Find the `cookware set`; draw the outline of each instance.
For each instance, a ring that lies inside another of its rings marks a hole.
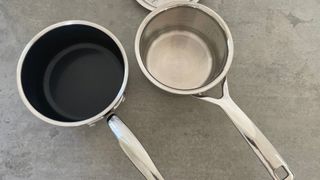
[[[19,93],[24,104],[35,116],[48,123],[59,126],[70,127],[85,125],[91,125],[100,120],[105,119],[118,141],[121,148],[141,173],[149,180],[164,180],[162,176],[144,148],[127,126],[120,119],[115,113],[116,109],[125,99],[124,94],[129,74],[129,69],[127,55],[119,40],[107,29],[95,23],[79,20],[71,20],[62,22],[49,26],[32,38],[23,51],[20,57],[17,68],[17,82]],[[233,59],[234,47],[231,33],[225,21],[213,10],[201,4],[196,0],[187,0],[171,2],[170,0],[136,0],[144,7],[151,11],[142,22],[137,32],[135,40],[135,52],[138,63],[142,72],[150,82],[164,91],[179,95],[189,95],[197,99],[215,104],[222,108],[230,118],[235,126],[265,167],[274,180],[291,180],[295,178],[285,161],[269,141],[249,118],[236,104],[230,97],[226,75],[231,65]],[[221,98],[215,98],[205,95],[206,91],[221,84],[222,94]]]

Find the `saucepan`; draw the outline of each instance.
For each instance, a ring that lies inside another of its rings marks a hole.
[[[149,156],[141,144],[133,134],[114,112],[124,99],[124,93],[128,79],[128,60],[124,49],[119,40],[107,29],[97,24],[91,22],[78,20],[76,21],[65,21],[49,26],[36,35],[26,46],[21,55],[17,68],[17,83],[20,96],[27,108],[36,116],[46,122],[57,126],[72,127],[84,125],[92,125],[100,120],[105,119],[118,141],[122,149],[134,164],[147,179],[163,179]]]
[[[256,126],[231,98],[229,94],[228,85],[226,76],[233,60],[234,48],[233,42],[230,30],[225,22],[219,15],[209,8],[203,5],[192,2],[182,2],[166,3],[154,8],[159,4],[151,3],[155,1],[141,0],[140,2],[151,9],[155,8],[142,22],[137,32],[135,42],[135,52],[138,63],[143,73],[154,85],[167,92],[180,95],[191,95],[196,98],[220,106],[228,115],[236,127],[266,168],[274,180],[290,180],[294,179],[294,175],[286,163],[274,147]],[[203,93],[221,83],[223,94],[221,98],[215,98],[207,96]],[[148,2],[154,6],[147,6],[145,2]]]

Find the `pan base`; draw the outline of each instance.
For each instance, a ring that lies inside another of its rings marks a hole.
[[[182,30],[172,30],[159,35],[151,44],[147,52],[146,63],[148,71],[161,83],[172,88],[185,90],[188,89],[194,89],[203,85],[207,80],[211,74],[213,63],[213,56],[209,48],[203,39],[193,32]]]
[[[106,109],[116,97],[121,87],[123,80],[123,67],[118,58],[109,50],[101,46],[89,43],[79,43],[63,50],[57,54],[47,67],[44,78],[44,91],[46,99],[52,108],[59,114],[73,121],[77,121],[86,119],[96,115]]]

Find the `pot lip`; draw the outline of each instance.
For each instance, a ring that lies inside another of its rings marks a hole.
[[[59,22],[58,23],[51,25],[47,27],[42,30],[31,39],[27,44],[21,54],[18,62],[17,67],[16,77],[18,90],[20,97],[25,105],[31,112],[33,114],[40,119],[46,122],[57,126],[70,127],[75,127],[87,124],[89,125],[94,123],[99,120],[103,119],[108,113],[116,108],[120,103],[122,98],[128,81],[129,71],[128,61],[127,56],[125,50],[123,46],[116,36],[110,31],[102,26],[95,23],[83,20],[69,20],[65,21]],[[99,113],[92,117],[87,119],[75,122],[63,122],[49,118],[38,111],[33,107],[27,98],[24,92],[21,79],[21,73],[23,65],[25,58],[29,51],[32,46],[44,35],[50,31],[60,27],[66,26],[70,26],[73,25],[80,25],[89,26],[101,31],[113,40],[117,45],[121,52],[123,58],[124,68],[124,75],[122,84],[120,89],[117,95],[109,106]]]
[[[222,81],[227,74],[231,66],[233,60],[234,50],[234,46],[232,36],[229,28],[224,20],[214,11],[208,7],[204,5],[198,3],[188,2],[172,2],[159,7],[147,15],[140,25],[136,34],[135,43],[135,52],[138,63],[141,70],[151,83],[163,90],[175,94],[184,95],[188,95],[199,94],[204,92],[212,88]],[[161,13],[170,9],[176,8],[179,7],[189,7],[197,9],[202,11],[210,16],[215,19],[220,26],[224,32],[227,40],[228,53],[226,63],[224,67],[222,72],[211,82],[205,86],[198,88],[194,89],[186,90],[177,89],[169,87],[161,83],[150,74],[143,63],[140,53],[140,41],[143,33],[146,27],[152,19]]]
[[[155,5],[151,3],[146,0],[136,0],[140,5],[147,9],[151,11],[155,10],[158,6]],[[196,3],[200,1],[201,0],[179,0],[182,1],[187,1],[194,2]]]

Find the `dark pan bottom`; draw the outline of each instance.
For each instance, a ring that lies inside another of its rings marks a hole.
[[[44,91],[46,99],[52,108],[59,114],[72,120],[77,121],[89,118],[99,113],[108,107],[118,94],[122,84],[124,71],[121,62],[110,50],[98,45],[87,43],[80,44],[77,44],[65,49],[56,55],[47,67],[44,78]]]

